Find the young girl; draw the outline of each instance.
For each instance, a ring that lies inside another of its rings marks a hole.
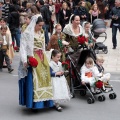
[[[62,107],[60,107],[59,103],[62,102],[70,100],[70,93],[68,85],[64,75],[64,72],[62,68],[62,64],[63,63],[59,62],[61,55],[61,53],[57,50],[53,50],[52,53],[52,60],[50,62],[51,72],[53,87],[53,98],[55,106],[58,111],[62,111]]]
[[[96,62],[96,66],[98,70],[100,75],[100,79],[104,82],[104,85],[109,85],[109,82],[111,75],[110,73],[106,73],[105,75],[104,71],[104,67],[103,66],[104,60],[103,56],[97,56]],[[105,89],[104,88],[104,90],[105,90]]]
[[[25,18],[25,22],[22,26],[22,30],[20,31],[24,32],[27,27],[30,23],[31,19],[32,16],[30,15],[26,15],[28,16],[25,16],[24,20]]]
[[[70,44],[64,40],[65,38],[65,34],[61,32],[62,30],[62,26],[60,24],[56,24],[55,27],[55,32],[50,38],[50,40],[47,47],[48,50],[52,49],[56,49],[60,51],[62,54],[62,61],[64,61],[65,60],[63,56],[64,56],[65,51],[64,50],[64,45],[68,46]]]
[[[84,65],[82,66],[80,71],[81,73],[81,77],[82,83],[83,85],[87,83],[89,83],[91,87],[95,88],[95,84],[96,80],[95,78],[97,77],[99,73],[97,69],[97,68],[94,67],[94,62],[92,58],[90,57],[88,57],[85,61]]]
[[[83,23],[84,33],[85,36],[88,40],[89,41],[85,44],[90,48],[92,48],[94,46],[94,42],[97,40],[92,36],[90,29],[90,23],[89,22],[85,22]]]
[[[90,20],[92,24],[93,22],[93,21],[99,17],[100,12],[98,8],[97,4],[94,4],[91,8],[90,12],[89,10],[90,16]]]

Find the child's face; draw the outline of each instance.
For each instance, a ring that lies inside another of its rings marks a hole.
[[[103,66],[104,61],[102,60],[97,60],[96,62],[99,66]]]
[[[90,68],[94,65],[86,62],[85,64],[87,68]]]
[[[96,7],[98,6],[94,6],[94,11],[97,11],[98,8]]]
[[[25,17],[25,22],[28,26],[31,20],[27,17]]]
[[[0,31],[2,35],[6,35],[6,31],[8,30],[5,29],[4,29],[0,30]]]
[[[57,63],[60,59],[61,57],[61,53],[59,53],[55,56],[56,57],[52,56],[52,60]]]
[[[2,20],[0,22],[1,27],[2,25],[6,25],[6,22]]]
[[[61,33],[62,29],[62,27],[61,26],[57,26],[56,31],[57,33]]]
[[[90,28],[90,24],[86,24],[85,27],[85,32],[89,32]]]

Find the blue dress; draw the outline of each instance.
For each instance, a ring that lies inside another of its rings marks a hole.
[[[19,80],[19,104],[27,107],[28,108],[39,109],[53,107],[53,102],[52,100],[40,102],[33,102],[33,95],[34,97],[33,90],[33,80],[32,71],[32,67],[29,67],[28,70],[28,75],[26,77]]]

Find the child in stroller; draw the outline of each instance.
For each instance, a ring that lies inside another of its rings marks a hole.
[[[107,88],[106,90],[105,87],[111,87],[113,86],[109,85],[109,82],[111,75],[110,73],[104,73],[104,67],[103,66],[104,60],[103,56],[97,56],[96,61],[96,66],[98,69],[100,76],[100,80],[102,80],[104,84],[104,88],[102,89],[106,92],[107,92]]]
[[[87,82],[88,85],[89,83],[92,88],[93,86],[95,91],[95,85],[94,85],[96,81],[95,79],[95,75],[96,77],[98,75],[98,71],[99,70],[95,69],[94,64],[94,62],[92,58],[90,57],[88,57],[85,61],[84,65],[82,66],[80,70],[81,76],[81,82],[84,86]]]
[[[94,103],[95,101],[95,95],[100,95],[96,97],[99,99],[97,100],[99,101],[103,101],[105,100],[105,96],[103,90],[101,88],[103,87],[103,83],[100,81],[98,81],[98,82],[100,85],[99,87],[97,85],[99,84],[95,84],[97,83],[96,81],[95,83],[96,79],[94,79],[94,77],[91,83],[90,81],[90,85],[86,84],[83,84],[86,82],[82,79],[85,77],[82,72],[84,69],[83,69],[85,66],[82,68],[82,67],[84,64],[87,58],[89,57],[93,59],[94,63],[96,63],[96,56],[93,51],[92,51],[89,49],[83,49],[82,51],[82,49],[78,51],[77,52],[70,55],[68,55],[68,59],[70,60],[70,67],[69,71],[70,79],[70,86],[71,94],[72,94],[74,98],[75,96],[75,91],[79,91],[81,96],[85,96],[87,93],[88,92],[90,96],[89,96],[87,100],[88,104]],[[113,87],[111,88],[107,88],[110,90],[107,92],[110,92],[109,97],[111,99],[115,99],[116,97],[116,95],[113,89]],[[95,86],[99,88],[100,88],[99,91],[100,91],[99,93],[96,89],[97,93],[94,92],[94,94],[91,90],[92,85],[94,89],[95,87]],[[96,73],[98,71],[97,67],[95,68],[93,68],[93,70],[95,74],[95,76],[99,76],[98,77],[100,76],[96,74],[100,74],[98,73],[100,72]],[[80,74],[80,70],[81,68],[81,73]],[[97,79],[97,81],[98,80],[100,79]]]

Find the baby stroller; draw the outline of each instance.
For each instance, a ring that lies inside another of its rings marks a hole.
[[[104,37],[104,38],[103,42],[96,42],[94,48],[95,53],[98,54],[100,49],[101,50],[106,54],[108,53],[107,45],[106,47],[103,43],[106,41],[107,37],[106,30],[106,26],[104,20],[100,19],[95,19],[93,22],[93,24],[91,30],[92,35],[97,39],[99,37]]]
[[[81,96],[85,96],[87,92],[87,90],[90,95],[87,100],[88,104],[91,104],[95,102],[95,95],[100,94],[98,97],[98,101],[105,101],[105,95],[102,93],[104,93],[101,89],[99,93],[94,93],[92,92],[89,84],[83,85],[81,84],[81,80],[80,69],[84,63],[87,57],[92,57],[95,63],[96,57],[96,56],[91,50],[87,49],[85,50],[81,50],[77,52],[67,56],[67,57],[70,61],[70,67],[69,71],[70,79],[70,87],[71,93],[73,96],[74,98],[75,96],[75,91],[79,91]],[[105,88],[109,91],[107,92],[110,92],[109,97],[111,99],[115,99],[116,97],[116,95],[113,89],[113,87],[108,87],[107,89],[107,87]]]

